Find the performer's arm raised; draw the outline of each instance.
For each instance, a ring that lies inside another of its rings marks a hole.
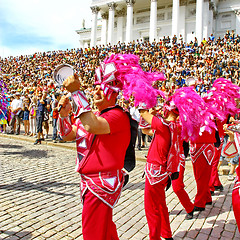
[[[106,134],[110,133],[110,127],[106,119],[105,119],[101,117],[97,117],[92,111],[89,104],[84,92],[84,91],[80,90],[81,88],[81,84],[77,75],[72,76],[68,77],[63,83],[63,87],[64,85],[68,91],[72,93],[72,98],[74,102],[73,111],[75,117],[79,117],[83,126],[84,126],[85,130],[91,133],[96,134]],[[103,97],[103,92],[101,91],[100,86],[96,86],[94,97],[95,103],[100,111],[106,108],[105,104],[106,104],[103,100],[104,96]],[[111,98],[107,103],[109,105],[115,106],[115,98]],[[60,101],[59,105],[63,105]],[[60,117],[61,115],[61,110],[60,112]],[[117,93],[112,93],[116,94],[117,97]]]

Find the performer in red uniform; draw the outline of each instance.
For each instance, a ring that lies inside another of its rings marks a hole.
[[[212,164],[211,176],[210,179],[209,186],[211,194],[213,195],[215,190],[222,191],[223,191],[223,187],[219,178],[218,169],[219,162],[221,154],[223,143],[224,138],[225,134],[223,128],[224,123],[226,123],[226,120],[225,122],[218,120],[216,120],[218,130],[219,138],[219,146],[215,146],[215,155]]]
[[[81,179],[81,193],[83,205],[82,218],[82,222],[83,236],[84,240],[115,240],[119,239],[117,233],[116,227],[112,220],[112,209],[117,202],[120,196],[124,181],[124,160],[130,140],[130,124],[128,115],[119,107],[115,107],[118,91],[123,89],[123,94],[127,93],[126,98],[131,96],[133,90],[135,99],[142,98],[142,87],[152,89],[151,81],[146,81],[151,75],[142,71],[138,61],[138,57],[134,55],[124,55],[118,54],[111,56],[104,61],[96,71],[96,86],[94,94],[94,103],[100,112],[97,116],[92,112],[84,92],[80,90],[81,86],[79,79],[76,75],[67,78],[63,83],[67,90],[72,93],[72,98],[74,102],[73,111],[77,119],[76,124],[72,126],[68,117],[71,107],[67,97],[63,97],[59,103],[62,107],[58,124],[63,139],[67,141],[71,141],[76,139],[77,149],[77,163],[76,170],[80,173]],[[135,83],[131,89],[128,86],[135,81],[139,81],[141,86],[137,88]],[[142,74],[142,77],[137,77]],[[159,75],[155,73],[155,76]],[[144,77],[144,81],[141,82]]]
[[[197,186],[197,192],[195,197],[194,206],[194,211],[201,211],[205,210],[206,203],[208,205],[212,204],[212,199],[209,187],[209,183],[211,174],[211,165],[215,155],[215,148],[214,144],[216,141],[215,135],[215,131],[214,130],[211,134],[205,131],[204,131],[201,136],[199,135],[198,139],[193,143],[192,141],[190,151],[193,166],[194,174]]]
[[[171,143],[170,121],[174,121],[178,116],[170,111],[169,115],[166,120],[161,119],[151,114],[146,110],[140,110],[141,116],[150,124],[152,129],[154,132],[154,136],[151,142],[147,158],[147,162],[145,170],[146,175],[145,188],[145,197],[144,201],[145,205],[145,213],[147,218],[149,229],[149,236],[150,240],[160,240],[162,237],[166,239],[172,239],[172,235],[169,218],[168,209],[166,203],[165,192],[165,188],[167,185],[169,177],[171,173],[167,169],[167,161]]]
[[[66,106],[60,112],[60,125],[61,133],[64,133],[64,129],[69,129],[69,134],[62,134],[63,139],[70,141],[76,139],[78,155],[77,158],[77,170],[81,176],[81,193],[83,201],[82,224],[84,239],[88,240],[101,239],[106,239],[110,240],[114,239],[118,239],[116,227],[112,220],[112,209],[119,199],[124,180],[124,173],[121,169],[123,168],[125,155],[130,139],[130,125],[128,116],[120,109],[114,108],[116,100],[117,93],[113,93],[108,101],[99,85],[97,86],[94,95],[94,101],[98,109],[102,113],[99,117],[95,116],[93,112],[88,109],[79,116],[81,121],[77,121],[76,125],[71,127],[70,123],[63,125],[68,119],[70,104],[65,97],[59,101]],[[65,80],[64,85],[67,89],[78,81],[75,75]],[[76,93],[79,99],[84,97],[80,90],[72,92],[73,98]],[[113,108],[104,113],[103,111],[108,108]]]
[[[216,178],[217,170],[217,156],[215,161],[213,160],[215,156],[215,151],[214,144],[217,140],[215,136],[215,131],[209,131],[210,126],[205,124],[201,129],[202,134],[200,134],[198,139],[192,142],[191,149],[191,154],[193,165],[195,178],[197,183],[197,193],[195,199],[195,210],[201,211],[205,209],[205,204],[212,204],[211,196],[209,188],[209,183],[211,174],[211,171],[213,171],[213,177],[214,177],[211,182],[210,185],[213,189],[214,182],[214,178]],[[220,121],[225,121],[227,115],[234,115],[239,112],[239,110],[236,104],[235,99],[240,97],[240,93],[239,92],[240,88],[229,80],[222,78],[218,78],[220,79],[215,80],[212,87],[208,92],[207,96],[203,98],[207,106],[207,111],[210,112],[210,119],[217,119]],[[213,170],[212,170],[210,165],[214,162]],[[221,186],[220,180],[217,184],[216,182],[217,186]],[[220,130],[220,135],[224,135],[223,134]],[[221,126],[219,129],[221,130]]]
[[[232,201],[234,214],[237,224],[239,232],[240,232],[240,169],[239,165],[236,169],[236,173],[237,175],[235,181],[234,187],[233,188],[232,197]]]
[[[232,202],[234,214],[238,228],[239,232],[240,232],[240,167],[238,166],[235,171],[236,171],[237,176],[236,176],[234,185],[232,193]],[[226,128],[229,126],[226,123],[224,126],[225,133],[229,135],[229,138],[230,142],[234,142],[235,140],[235,145],[237,149],[238,153],[240,153],[240,133],[238,132],[234,132]]]
[[[184,188],[185,188],[184,182],[185,162],[185,158],[183,146],[183,142],[181,139],[181,127],[178,121],[176,122],[178,122],[175,126],[175,128],[176,132],[172,131],[171,132],[172,134],[177,133],[174,137],[177,137],[178,149],[177,153],[176,154],[177,162],[179,162],[179,165],[177,171],[179,171],[179,175],[178,178],[172,180],[172,186],[173,190],[179,199],[182,205],[185,209],[187,213],[186,217],[184,218],[188,219],[192,219],[193,217],[194,209],[194,205],[191,201],[187,193]],[[140,121],[141,126],[145,134],[153,136],[153,132],[150,129],[150,124],[146,125],[146,122],[142,121]],[[160,118],[160,114],[155,114],[151,113],[154,115],[159,118]],[[173,130],[173,128],[170,128],[170,130]],[[173,140],[173,136],[171,138]]]
[[[193,218],[194,209],[194,205],[191,201],[188,194],[184,188],[185,188],[184,181],[185,163],[186,158],[184,154],[183,145],[182,140],[180,146],[179,158],[180,162],[179,163],[179,174],[178,178],[173,180],[172,182],[172,186],[173,190],[179,199],[181,203],[185,210],[186,210],[187,214],[185,218],[188,219],[188,220]]]
[[[180,145],[182,142],[180,139],[180,134],[183,139],[189,140],[197,137],[195,132],[200,130],[201,122],[200,113],[201,107],[204,103],[200,96],[191,88],[182,88],[175,93],[165,104],[163,109],[165,118],[153,116],[142,105],[139,109],[141,116],[147,123],[151,125],[151,128],[154,133],[147,157],[147,163],[145,169],[146,176],[145,187],[145,211],[148,223],[150,240],[157,240],[162,238],[169,239],[173,239],[170,226],[168,210],[165,197],[165,189],[170,179],[174,179],[178,170],[179,162]],[[176,121],[178,115],[182,126],[180,133],[179,132],[179,127]],[[193,211],[193,206],[189,207],[189,212]],[[141,123],[146,129],[147,126]],[[192,114],[193,111],[196,115]]]

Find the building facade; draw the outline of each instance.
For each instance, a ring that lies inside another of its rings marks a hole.
[[[129,43],[131,41],[139,39],[148,40],[151,42],[167,36],[173,37],[175,35],[182,38],[186,42],[192,41],[195,37],[200,41],[207,39],[212,33],[216,38],[225,34],[227,30],[234,30],[236,34],[240,34],[240,0],[92,0],[91,6],[92,14],[92,24],[91,28],[83,28],[76,31],[80,38],[80,47],[85,47],[98,45],[115,44],[120,41],[121,42]]]

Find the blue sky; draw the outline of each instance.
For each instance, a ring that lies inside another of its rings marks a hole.
[[[66,1],[58,0],[0,0],[0,57],[15,56],[33,54],[31,53],[53,50],[64,50],[79,47],[79,37],[75,30],[81,29],[83,19],[85,19],[86,27],[91,27],[91,13],[90,6],[91,0],[70,0]]]

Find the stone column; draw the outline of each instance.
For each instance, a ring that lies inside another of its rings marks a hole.
[[[96,46],[97,34],[97,16],[100,9],[99,7],[95,6],[93,7],[91,7],[92,13],[92,22],[91,35],[91,39],[90,46],[93,47],[91,46]]]
[[[204,16],[203,23],[203,39],[204,37],[207,41],[208,39],[208,38],[210,35],[210,12],[209,8],[210,8],[209,4],[209,0],[204,0],[203,7]]]
[[[126,14],[126,13],[125,9],[120,9],[122,10],[117,11],[117,41],[120,41],[122,43],[124,41],[123,38],[123,21],[124,17]]]
[[[107,41],[107,27],[108,15],[107,13],[103,13],[101,16],[102,18],[102,22],[101,37],[101,45],[105,45],[106,47]]]
[[[132,39],[133,23],[133,6],[135,2],[135,0],[126,0],[127,8],[127,17],[126,34],[126,43],[128,43],[134,39]]]
[[[109,3],[107,4],[109,8],[109,15],[108,30],[108,43],[112,44],[111,45],[113,44],[113,40],[114,26],[114,21],[115,9],[117,5],[116,3],[112,2],[113,3]]]
[[[236,29],[235,34],[236,34],[240,35],[240,8],[239,10],[235,10],[236,18]]]
[[[175,34],[178,38],[179,28],[179,9],[180,7],[179,0],[173,0],[172,15],[172,38]]]
[[[214,9],[214,4],[213,2],[209,2],[209,15],[208,30],[208,37],[212,34],[214,34],[214,28],[213,24],[214,25],[213,23],[214,19],[213,20],[213,15],[215,8]]]
[[[179,36],[177,36],[178,38],[178,42],[180,42],[179,39],[180,34],[181,34],[184,42],[186,41],[186,10],[187,0],[180,0],[179,15],[179,26],[178,24],[179,29],[178,32]]]
[[[151,4],[150,19],[150,27],[149,38],[150,42],[153,42],[155,38],[157,41],[157,0],[151,0]]]
[[[203,39],[203,0],[197,0],[196,5],[196,37],[198,41],[198,43],[202,43],[201,42]]]

